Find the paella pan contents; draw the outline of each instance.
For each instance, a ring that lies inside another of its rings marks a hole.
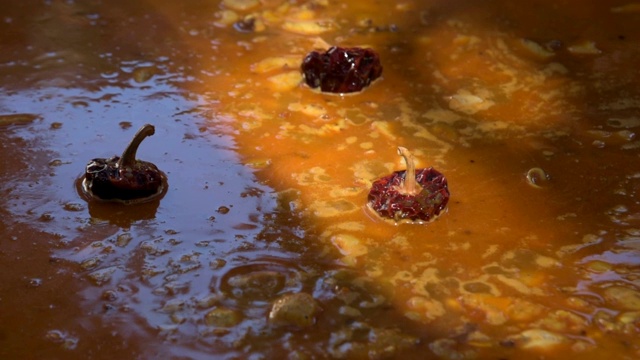
[[[632,1],[483,1],[386,1],[281,0],[113,1],[106,3],[16,1],[0,10],[0,85],[4,93],[0,104],[2,244],[0,286],[0,358],[92,358],[361,359],[564,359],[639,358],[640,325],[640,173],[635,165],[640,153],[640,87],[638,32],[640,4]],[[146,164],[157,163],[171,180],[154,200],[130,205],[84,199],[77,191],[88,154],[125,147],[127,139],[138,138],[127,161],[135,159],[136,147],[149,130],[145,123],[156,125],[154,140],[145,143]],[[412,194],[431,189],[427,217],[386,211],[393,220],[386,221],[369,208],[370,195],[389,174],[405,176],[390,188]],[[324,86],[326,55],[342,55],[350,69]],[[421,173],[438,183],[434,189],[422,182]],[[417,183],[406,182],[410,168],[415,170]]]

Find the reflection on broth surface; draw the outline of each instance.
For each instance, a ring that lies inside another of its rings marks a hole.
[[[640,103],[637,42],[639,5],[632,2],[537,1],[530,4],[502,1],[426,1],[381,2],[201,0],[183,4],[171,1],[113,1],[108,4],[93,3],[16,1],[0,10],[0,69],[1,211],[0,348],[1,358],[263,358],[568,359],[631,358],[640,357],[640,241],[638,139]],[[85,202],[76,188],[89,158],[116,156],[141,125],[155,125],[155,137],[139,149],[139,157],[158,165],[168,176],[169,189],[162,199],[131,205]],[[419,168],[433,166],[447,176],[451,196],[447,211],[428,224],[390,224],[365,211],[371,182],[405,166],[394,150],[400,145],[412,150]],[[344,96],[319,93],[303,85],[300,64],[306,54],[333,46],[373,48],[380,56],[384,75],[361,92]]]

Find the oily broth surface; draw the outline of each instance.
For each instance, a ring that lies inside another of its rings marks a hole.
[[[554,351],[576,357],[600,357],[604,348],[637,355],[638,349],[629,336],[638,333],[638,290],[635,245],[637,203],[629,195],[636,189],[635,171],[624,165],[636,158],[634,126],[614,125],[616,116],[635,119],[628,111],[636,109],[637,91],[612,84],[627,72],[619,66],[607,66],[612,52],[628,59],[639,54],[623,41],[632,33],[631,19],[637,16],[631,7],[584,5],[574,26],[561,20],[576,8],[574,3],[519,10],[498,2],[477,5],[403,2],[364,10],[356,4],[335,7],[308,6],[310,18],[333,20],[338,28],[296,35],[276,21],[242,42],[231,43],[228,53],[240,46],[247,55],[234,60],[238,72],[250,70],[249,78],[229,83],[235,90],[221,100],[219,119],[235,122],[242,154],[273,187],[300,193],[295,205],[321,228],[320,240],[339,249],[344,264],[361,269],[373,280],[392,287],[394,307],[413,320],[444,336],[431,340],[430,349],[439,356],[495,356],[516,351],[518,357],[553,356]],[[434,166],[448,176],[452,195],[449,212],[428,226],[390,225],[367,213],[363,206],[370,182],[403,166],[394,151],[398,144],[415,150],[421,166]],[[308,50],[324,43],[372,47],[380,52],[384,68],[383,78],[361,93],[342,97],[320,94],[302,86],[291,59],[302,58]],[[525,181],[528,169],[541,167],[551,179],[536,189]],[[575,32],[594,16],[607,31]],[[295,9],[282,10],[284,24],[296,15]],[[618,116],[610,102],[620,104]]]
[[[37,336],[32,341],[3,327],[4,355],[24,357],[26,344],[53,357],[105,357],[100,347],[128,357],[219,357],[398,358],[590,358],[638,356],[639,311],[637,194],[640,178],[631,164],[638,158],[638,74],[626,70],[640,55],[632,43],[638,15],[632,6],[571,1],[525,5],[499,1],[482,3],[445,1],[389,3],[313,1],[230,1],[187,4],[130,2],[107,7],[80,8],[60,3],[22,27],[39,36],[11,37],[16,44],[29,43],[33,48],[12,54],[27,59],[15,64],[4,54],[6,98],[4,122],[3,211],[7,240],[2,260],[21,276],[4,275],[3,302],[3,324],[23,323]],[[159,131],[141,146],[140,157],[157,163],[169,176],[170,189],[162,201],[130,209],[84,203],[72,186],[89,158],[119,152],[137,126],[151,120]],[[399,144],[414,151],[420,167],[432,165],[447,176],[452,194],[448,212],[429,225],[391,225],[366,212],[365,203],[370,182],[404,166],[394,151]],[[381,53],[384,75],[362,93],[343,97],[318,93],[300,85],[299,62],[309,50],[328,45],[369,46]],[[268,319],[274,302],[291,293],[311,294],[320,307],[309,327],[274,326]],[[551,177],[537,189],[526,183],[527,170],[540,167]],[[253,16],[254,31],[240,32],[233,22]],[[18,5],[9,15],[19,24]]]

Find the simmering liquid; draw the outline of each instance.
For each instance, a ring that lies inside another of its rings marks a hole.
[[[639,132],[640,126],[639,3],[615,1],[425,1],[378,2],[350,1],[225,0],[221,1],[116,1],[93,3],[16,1],[0,9],[0,114],[2,214],[0,260],[0,358],[80,358],[415,359],[631,359],[640,357],[640,204]],[[370,183],[406,166],[396,152],[399,145],[413,152],[419,168],[432,166],[447,176],[451,197],[446,211],[428,224],[397,223],[382,219],[366,206]],[[168,190],[162,198],[136,205],[91,201],[82,196],[80,184],[88,160],[121,154],[136,130],[147,122],[157,129],[138,149],[138,158],[155,163],[168,177]],[[383,75],[362,92],[346,95],[325,94],[304,85],[299,66],[306,53],[335,46],[372,48],[381,56]]]

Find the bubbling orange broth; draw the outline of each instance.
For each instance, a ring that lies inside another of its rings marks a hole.
[[[498,1],[482,2],[413,1],[378,3],[354,1],[341,5],[317,0],[292,4],[272,1],[237,14],[257,16],[265,27],[247,34],[221,30],[216,39],[219,54],[209,65],[223,74],[203,89],[216,95],[214,123],[231,127],[245,163],[256,168],[258,176],[280,192],[298,210],[313,221],[319,240],[331,251],[338,251],[342,262],[391,289],[394,307],[415,323],[442,335],[430,341],[430,348],[437,356],[487,358],[514,355],[518,358],[556,357],[589,359],[639,356],[640,308],[637,202],[633,198],[640,185],[635,171],[626,165],[638,157],[635,116],[640,99],[637,87],[615,87],[616,80],[629,75],[628,70],[640,55],[630,44],[638,15],[637,8],[579,2],[520,4]],[[395,149],[401,144],[415,152],[419,167],[434,166],[448,177],[452,196],[447,212],[431,224],[389,224],[366,211],[367,192],[372,181],[404,166]],[[326,45],[369,46],[379,52],[384,68],[383,77],[359,94],[343,96],[321,94],[302,85],[298,65],[307,52]],[[540,167],[551,177],[537,188],[526,182],[527,170]],[[292,28],[289,23],[309,22],[322,27]],[[598,13],[597,28],[580,32]],[[620,126],[613,118],[629,119]],[[232,24],[218,24],[229,31]]]

